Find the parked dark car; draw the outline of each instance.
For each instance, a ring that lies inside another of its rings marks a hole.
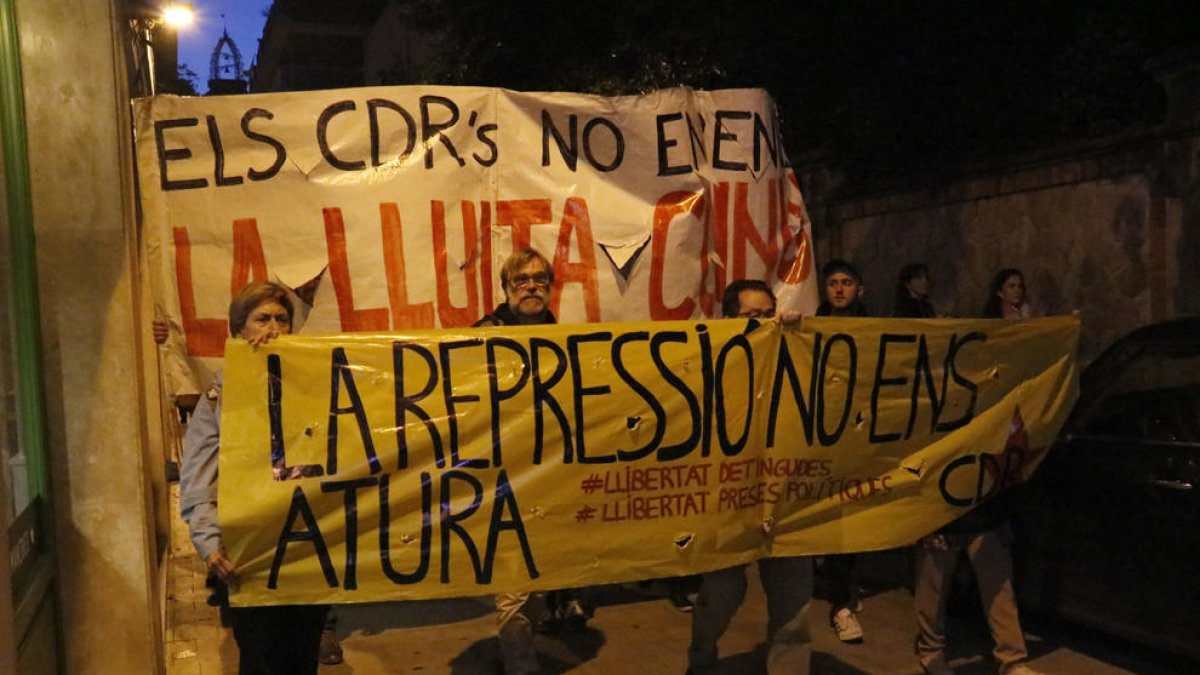
[[[1083,371],[1080,397],[1060,436],[1032,480],[1012,494],[1015,533],[1016,590],[1024,607],[1050,612],[1144,644],[1200,660],[1200,316],[1144,326],[1116,342]]]

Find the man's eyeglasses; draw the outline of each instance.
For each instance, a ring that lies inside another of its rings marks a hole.
[[[740,312],[737,316],[738,318],[755,319],[767,319],[775,317],[775,310],[760,310],[754,309],[743,312]]]
[[[551,281],[549,274],[545,273],[537,273],[532,275],[524,274],[519,274],[511,277],[509,281],[512,286],[517,289],[522,289],[532,284],[544,288],[548,288]]]

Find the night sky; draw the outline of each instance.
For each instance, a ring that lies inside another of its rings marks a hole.
[[[241,53],[244,68],[250,68],[255,56],[265,20],[265,11],[271,6],[271,0],[192,0],[196,18],[192,25],[179,31],[179,64],[185,64],[196,73],[196,85],[199,93],[206,93],[212,51],[224,29],[228,29],[229,34]]]
[[[1144,65],[1150,59],[1197,40],[1200,24],[1194,20],[1195,0],[1105,0],[1101,2],[932,0],[887,3],[876,0],[752,0],[735,3],[681,3],[676,0],[607,0],[602,3],[561,3],[561,10],[546,12],[540,3],[515,3],[510,0],[412,0],[420,10],[412,12],[412,24],[442,35],[441,50],[427,81],[449,84],[496,86],[529,91],[580,91],[603,94],[633,93],[679,85],[705,88],[766,87],[778,103],[789,157],[828,156],[866,180],[885,182],[917,173],[954,172],[986,158],[1123,133],[1161,123],[1165,104],[1161,89]]]
[[[1145,66],[1148,60],[1200,39],[1200,23],[1190,19],[1195,0],[1106,0],[1094,3],[968,0],[885,3],[869,0],[799,3],[787,0],[685,5],[677,0],[607,0],[603,3],[559,3],[551,13],[540,4],[506,0],[405,0],[411,27],[437,37],[437,53],[420,72],[389,84],[438,84],[496,86],[528,91],[579,91],[610,95],[682,85],[705,89],[758,86],[769,90],[778,102],[790,156],[796,159],[811,153],[835,157],[865,178],[954,170],[992,156],[1035,150],[1054,144],[1104,137],[1160,123],[1166,105],[1161,89]],[[245,69],[253,63],[270,0],[193,0],[198,24],[181,32],[179,61],[194,70],[198,92],[206,92],[211,52],[225,25],[241,51]],[[378,0],[290,0],[292,5],[320,13],[322,8],[380,4]]]

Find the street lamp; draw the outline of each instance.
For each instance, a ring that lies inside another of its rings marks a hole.
[[[163,22],[176,29],[189,25],[194,21],[194,11],[192,3],[171,3],[164,8],[162,14]]]
[[[145,53],[145,67],[144,72],[139,73],[138,82],[144,81],[150,95],[154,95],[157,89],[156,64],[156,50],[163,56],[164,66],[170,65],[172,76],[177,66],[177,30],[192,23],[194,19],[193,3],[181,2],[172,2],[130,19],[130,25],[136,37],[137,47],[134,56],[137,69],[142,71],[142,60],[139,53]],[[159,32],[158,29],[164,26],[168,28],[167,32]]]

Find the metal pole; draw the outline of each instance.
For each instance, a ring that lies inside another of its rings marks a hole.
[[[152,31],[154,26],[148,23],[142,30],[142,35],[146,56],[146,62],[147,66],[150,95],[156,95],[156,67],[154,55]]]

